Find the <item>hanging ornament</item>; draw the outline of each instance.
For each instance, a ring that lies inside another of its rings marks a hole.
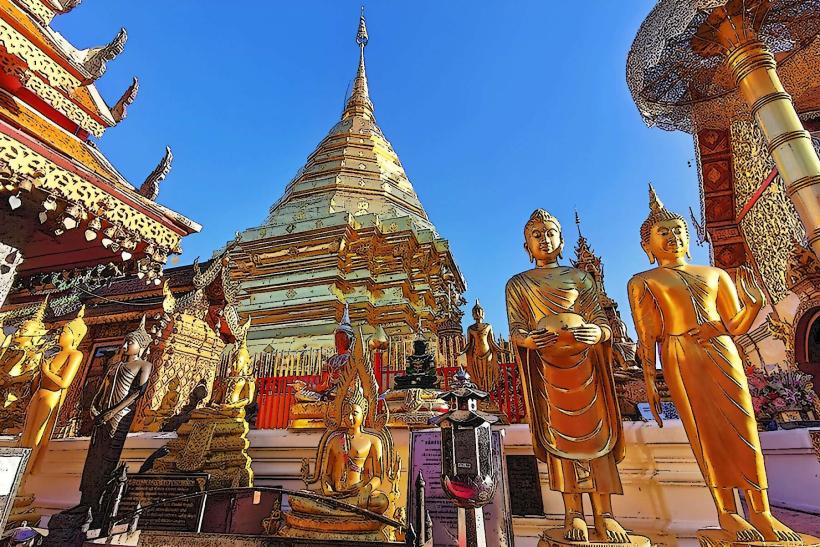
[[[50,195],[44,200],[43,204],[43,208],[47,211],[53,211],[57,208],[57,203],[55,197],[51,195]]]
[[[20,193],[19,192],[15,195],[13,195],[8,198],[9,205],[12,210],[16,210],[18,208],[22,205],[22,201],[20,197]]]

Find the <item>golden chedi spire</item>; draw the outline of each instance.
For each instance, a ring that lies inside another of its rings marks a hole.
[[[369,40],[364,13],[364,8],[362,7],[356,39],[360,52],[359,63],[351,94],[347,101],[343,114],[342,119],[345,120],[353,116],[360,116],[372,120],[374,119],[373,106],[369,96],[366,73],[364,52]]]

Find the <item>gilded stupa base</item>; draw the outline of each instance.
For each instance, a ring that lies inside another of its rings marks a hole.
[[[730,535],[723,530],[715,528],[713,529],[702,529],[698,531],[697,536],[698,541],[701,547],[805,547],[820,547],[820,539],[804,534],[798,534],[802,537],[802,542],[790,541],[742,541],[728,537]]]
[[[573,541],[565,538],[565,529],[562,527],[546,529],[542,532],[538,543],[538,547],[565,547],[569,546],[576,547],[650,547],[652,543],[647,537],[638,535],[629,534],[629,542],[613,542],[602,540],[596,541],[598,537],[595,530],[589,529],[590,541]]]
[[[449,411],[449,405],[440,398],[441,391],[436,389],[416,388],[410,388],[401,390],[390,390],[383,395],[386,404],[390,411],[388,425],[392,427],[400,427],[427,426],[429,419]]]
[[[251,469],[251,460],[247,453],[250,444],[247,438],[249,427],[242,414],[232,417],[223,415],[208,408],[194,410],[190,421],[182,425],[177,432],[177,438],[166,444],[171,453],[155,461],[153,471],[165,473],[183,473],[202,472],[210,474],[209,489],[222,488],[248,487],[253,485],[253,473]]]

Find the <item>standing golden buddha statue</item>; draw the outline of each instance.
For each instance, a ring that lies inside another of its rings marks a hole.
[[[49,359],[40,359],[39,384],[27,407],[23,428],[17,446],[31,449],[25,472],[13,510],[9,518],[9,522],[20,522],[24,520],[35,523],[40,515],[33,507],[34,496],[28,487],[28,478],[40,468],[42,458],[46,451],[61,407],[69,387],[74,380],[83,360],[83,354],[77,348],[85,336],[88,329],[84,321],[85,307],[83,306],[75,319],[68,322],[63,326],[58,339],[60,350]]]
[[[766,471],[750,394],[741,359],[731,337],[747,333],[766,301],[751,271],[747,267],[738,268],[735,283],[724,270],[715,267],[688,264],[689,238],[687,225],[681,215],[666,210],[650,185],[650,214],[640,228],[641,244],[651,263],[658,263],[656,268],[637,274],[629,281],[628,290],[651,409],[659,426],[663,425],[660,413],[660,398],[656,384],[656,348],[659,353],[666,383],[682,422],[700,469],[716,505],[721,530],[704,531],[699,535],[702,545],[724,544],[736,541],[751,542],[801,542],[802,538],[772,515],[768,501]],[[749,506],[748,521],[739,515],[734,489],[743,490]]]
[[[60,409],[65,398],[68,388],[74,380],[85,356],[77,349],[87,332],[88,328],[84,321],[85,307],[83,305],[75,318],[64,325],[58,339],[59,350],[51,359],[41,361],[38,387],[29,404],[24,425],[19,441],[19,446],[32,449],[27,466],[27,473],[33,472],[40,461],[39,457],[46,449]]]
[[[476,322],[468,327],[466,336],[467,340],[465,347],[460,354],[466,354],[467,365],[466,370],[475,384],[483,391],[490,392],[495,388],[499,376],[498,353],[502,350],[495,342],[492,325],[483,322],[484,318],[484,310],[477,299],[471,313]]]
[[[39,368],[42,361],[45,348],[45,337],[48,332],[43,322],[48,303],[47,297],[40,304],[32,317],[23,322],[17,330],[3,341],[3,346],[0,350],[0,429],[4,433],[19,433],[23,425],[26,409]]]
[[[616,463],[624,457],[622,424],[614,389],[610,340],[611,334],[594,280],[588,272],[558,264],[564,244],[559,221],[541,208],[532,213],[524,229],[524,247],[536,267],[511,277],[505,289],[511,341],[515,348],[529,419],[534,451],[537,458],[549,465],[550,489],[562,492],[565,510],[565,523],[563,529],[544,531],[540,545],[561,544],[561,538],[575,542],[589,542],[589,534],[583,511],[582,494],[589,494],[594,515],[594,525],[599,541],[616,543],[649,542],[644,538],[629,535],[612,515],[611,494],[622,494],[622,487]]]

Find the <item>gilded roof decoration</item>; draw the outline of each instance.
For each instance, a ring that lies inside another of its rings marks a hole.
[[[150,200],[155,201],[158,195],[160,183],[170,172],[172,165],[173,155],[170,147],[166,147],[164,154],[157,166],[148,176],[139,189],[138,193]]]
[[[94,80],[100,77],[105,73],[107,62],[111,61],[124,51],[125,44],[127,40],[127,31],[122,27],[115,37],[109,43],[104,46],[85,50],[79,53],[84,54],[83,66]]]
[[[820,0],[745,0],[742,4],[729,0],[660,0],[643,22],[630,49],[627,61],[627,81],[634,100],[647,125],[657,125],[664,129],[692,132],[692,106],[698,102],[715,99],[732,91],[736,85],[730,69],[724,61],[722,49],[707,45],[703,29],[708,27],[708,18],[715,9],[738,9],[744,14],[743,23],[753,27],[758,36],[775,55],[798,51],[814,41],[820,30],[820,19],[816,15],[820,9]]]

